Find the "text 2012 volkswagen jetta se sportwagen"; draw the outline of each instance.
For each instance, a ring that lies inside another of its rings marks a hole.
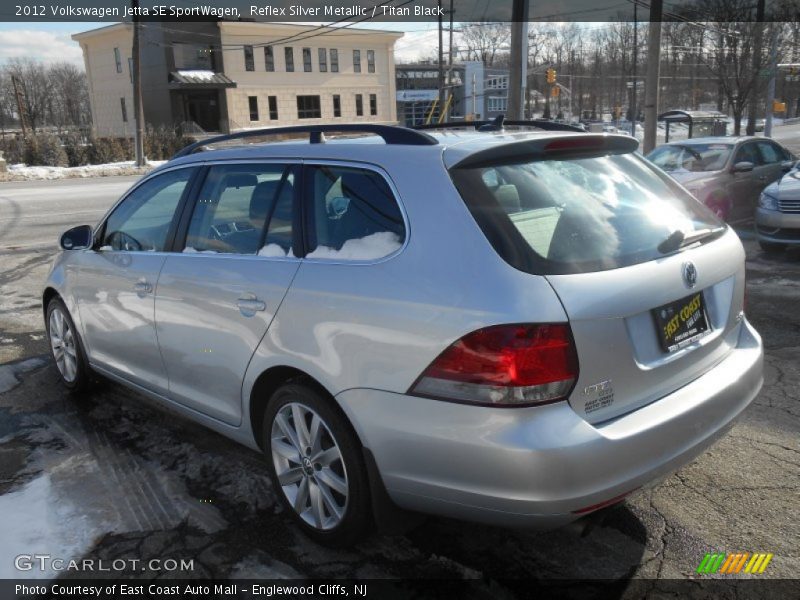
[[[94,228],[83,226],[66,232],[43,294],[48,336],[63,381],[70,389],[82,388],[93,371],[146,393],[219,432],[265,453],[275,491],[306,533],[332,543],[350,543],[364,531],[377,502],[388,499],[401,508],[508,526],[555,528],[614,502],[686,464],[710,445],[755,397],[762,383],[762,342],[744,315],[745,257],[739,237],[675,182],[635,153],[636,141],[630,137],[551,131],[443,131],[432,134],[390,127],[362,125],[372,135],[325,140],[322,126],[303,128],[311,141],[247,144],[198,153],[187,152],[137,182]]]

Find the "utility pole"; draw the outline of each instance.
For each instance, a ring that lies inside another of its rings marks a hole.
[[[661,36],[661,25],[663,0],[652,0],[650,7],[650,17],[648,43],[648,59],[645,88],[644,121],[644,139],[642,151],[646,154],[653,150],[656,144],[657,122],[657,116],[659,92],[660,58]]]
[[[759,78],[760,76],[762,47],[762,43],[764,24],[765,0],[758,0],[753,48],[752,73],[752,78]],[[746,135],[751,136],[755,134],[755,124],[757,117],[757,111],[759,100],[758,85],[752,87],[753,89],[748,109],[748,123],[746,129]]]
[[[510,72],[509,80],[507,106],[507,117],[512,120],[518,120],[524,118],[522,114],[523,104],[523,77],[527,67],[527,32],[528,0],[513,0],[512,9]],[[526,65],[523,70],[523,61]]]
[[[638,4],[634,2],[633,11],[634,9],[633,53],[632,76],[633,81],[631,101],[631,136],[636,137],[637,109],[637,73],[638,51]]]
[[[133,96],[135,127],[135,137],[134,141],[136,166],[143,167],[145,163],[144,148],[144,120],[141,91],[140,29],[140,19],[138,14],[139,0],[131,0],[131,6],[133,10],[133,38],[132,55],[133,77]]]
[[[444,75],[443,52],[443,23],[441,7],[442,7],[442,0],[438,0],[439,15],[438,18],[438,90],[438,100],[439,114],[441,115],[444,105],[445,100],[444,95]]]
[[[22,132],[23,138],[27,137],[26,120],[26,113],[22,95],[21,86],[16,75],[12,74],[11,78],[17,106],[20,125]]]
[[[776,78],[778,69],[777,62],[777,54],[778,38],[776,29],[774,26],[771,33],[770,54],[770,76],[767,89],[765,123],[764,132],[764,136],[769,138],[772,137],[773,113],[775,96]]]
[[[477,120],[476,114],[478,114],[476,108],[476,88],[475,90],[476,82],[476,75],[473,71],[472,78],[472,110],[473,120]],[[480,116],[483,116],[482,112]]]
[[[452,77],[453,61],[453,0],[450,0],[449,17],[449,42],[448,65],[447,78],[448,100],[447,107],[448,105],[447,114],[445,116],[445,121],[449,121],[449,114],[452,109],[453,99],[452,101],[453,91]]]

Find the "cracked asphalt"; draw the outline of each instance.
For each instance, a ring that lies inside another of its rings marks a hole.
[[[197,425],[116,384],[104,381],[83,397],[71,397],[58,385],[56,370],[48,358],[38,293],[55,251],[57,234],[71,225],[95,221],[132,179],[108,178],[97,189],[91,180],[0,185],[0,513],[6,520],[0,547],[0,578],[34,576],[14,570],[13,556],[42,551],[67,558],[156,558],[193,559],[194,570],[177,575],[192,577],[232,577],[477,578],[504,582],[490,595],[510,598],[524,595],[525,579],[690,579],[705,552],[772,552],[774,557],[762,578],[796,578],[800,568],[800,361],[800,250],[773,257],[762,252],[744,226],[741,230],[747,251],[748,289],[747,314],[763,337],[766,350],[766,381],[763,391],[726,436],[702,456],[653,489],[635,494],[584,537],[574,528],[545,533],[512,531],[436,518],[402,536],[374,536],[352,550],[330,550],[307,540],[280,511],[261,456]],[[130,570],[130,576],[153,578],[165,573]],[[65,202],[76,215],[65,214]]]

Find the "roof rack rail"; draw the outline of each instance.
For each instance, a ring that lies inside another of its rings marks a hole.
[[[374,124],[318,124],[320,125],[295,126],[249,130],[216,136],[196,142],[185,147],[172,156],[171,160],[192,154],[202,147],[225,141],[272,135],[299,133],[308,133],[310,143],[325,143],[324,133],[343,133],[347,132],[372,133],[381,137],[387,144],[396,145],[435,145],[439,142],[428,134],[403,127]]]
[[[552,131],[569,131],[587,133],[584,129],[576,126],[563,123],[559,123],[543,119],[509,121],[504,119],[504,115],[500,115],[493,120],[469,121],[454,121],[437,124],[431,124],[421,125],[413,127],[414,130],[429,130],[473,127],[478,131],[496,131],[501,130],[505,127],[535,127],[543,130]],[[498,128],[498,120],[502,118],[499,122]]]

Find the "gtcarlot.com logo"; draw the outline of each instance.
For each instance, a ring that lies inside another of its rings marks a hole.
[[[54,557],[48,554],[21,554],[15,557],[14,565],[17,570],[22,571],[38,570],[42,571],[93,572],[103,572],[182,571],[194,571],[193,559],[154,558],[149,560],[133,559],[115,559],[110,561],[99,559],[69,559]]]
[[[773,557],[773,553],[757,553],[741,552],[739,553],[706,553],[696,571],[699,574],[737,574],[741,573],[756,574],[763,574]]]

